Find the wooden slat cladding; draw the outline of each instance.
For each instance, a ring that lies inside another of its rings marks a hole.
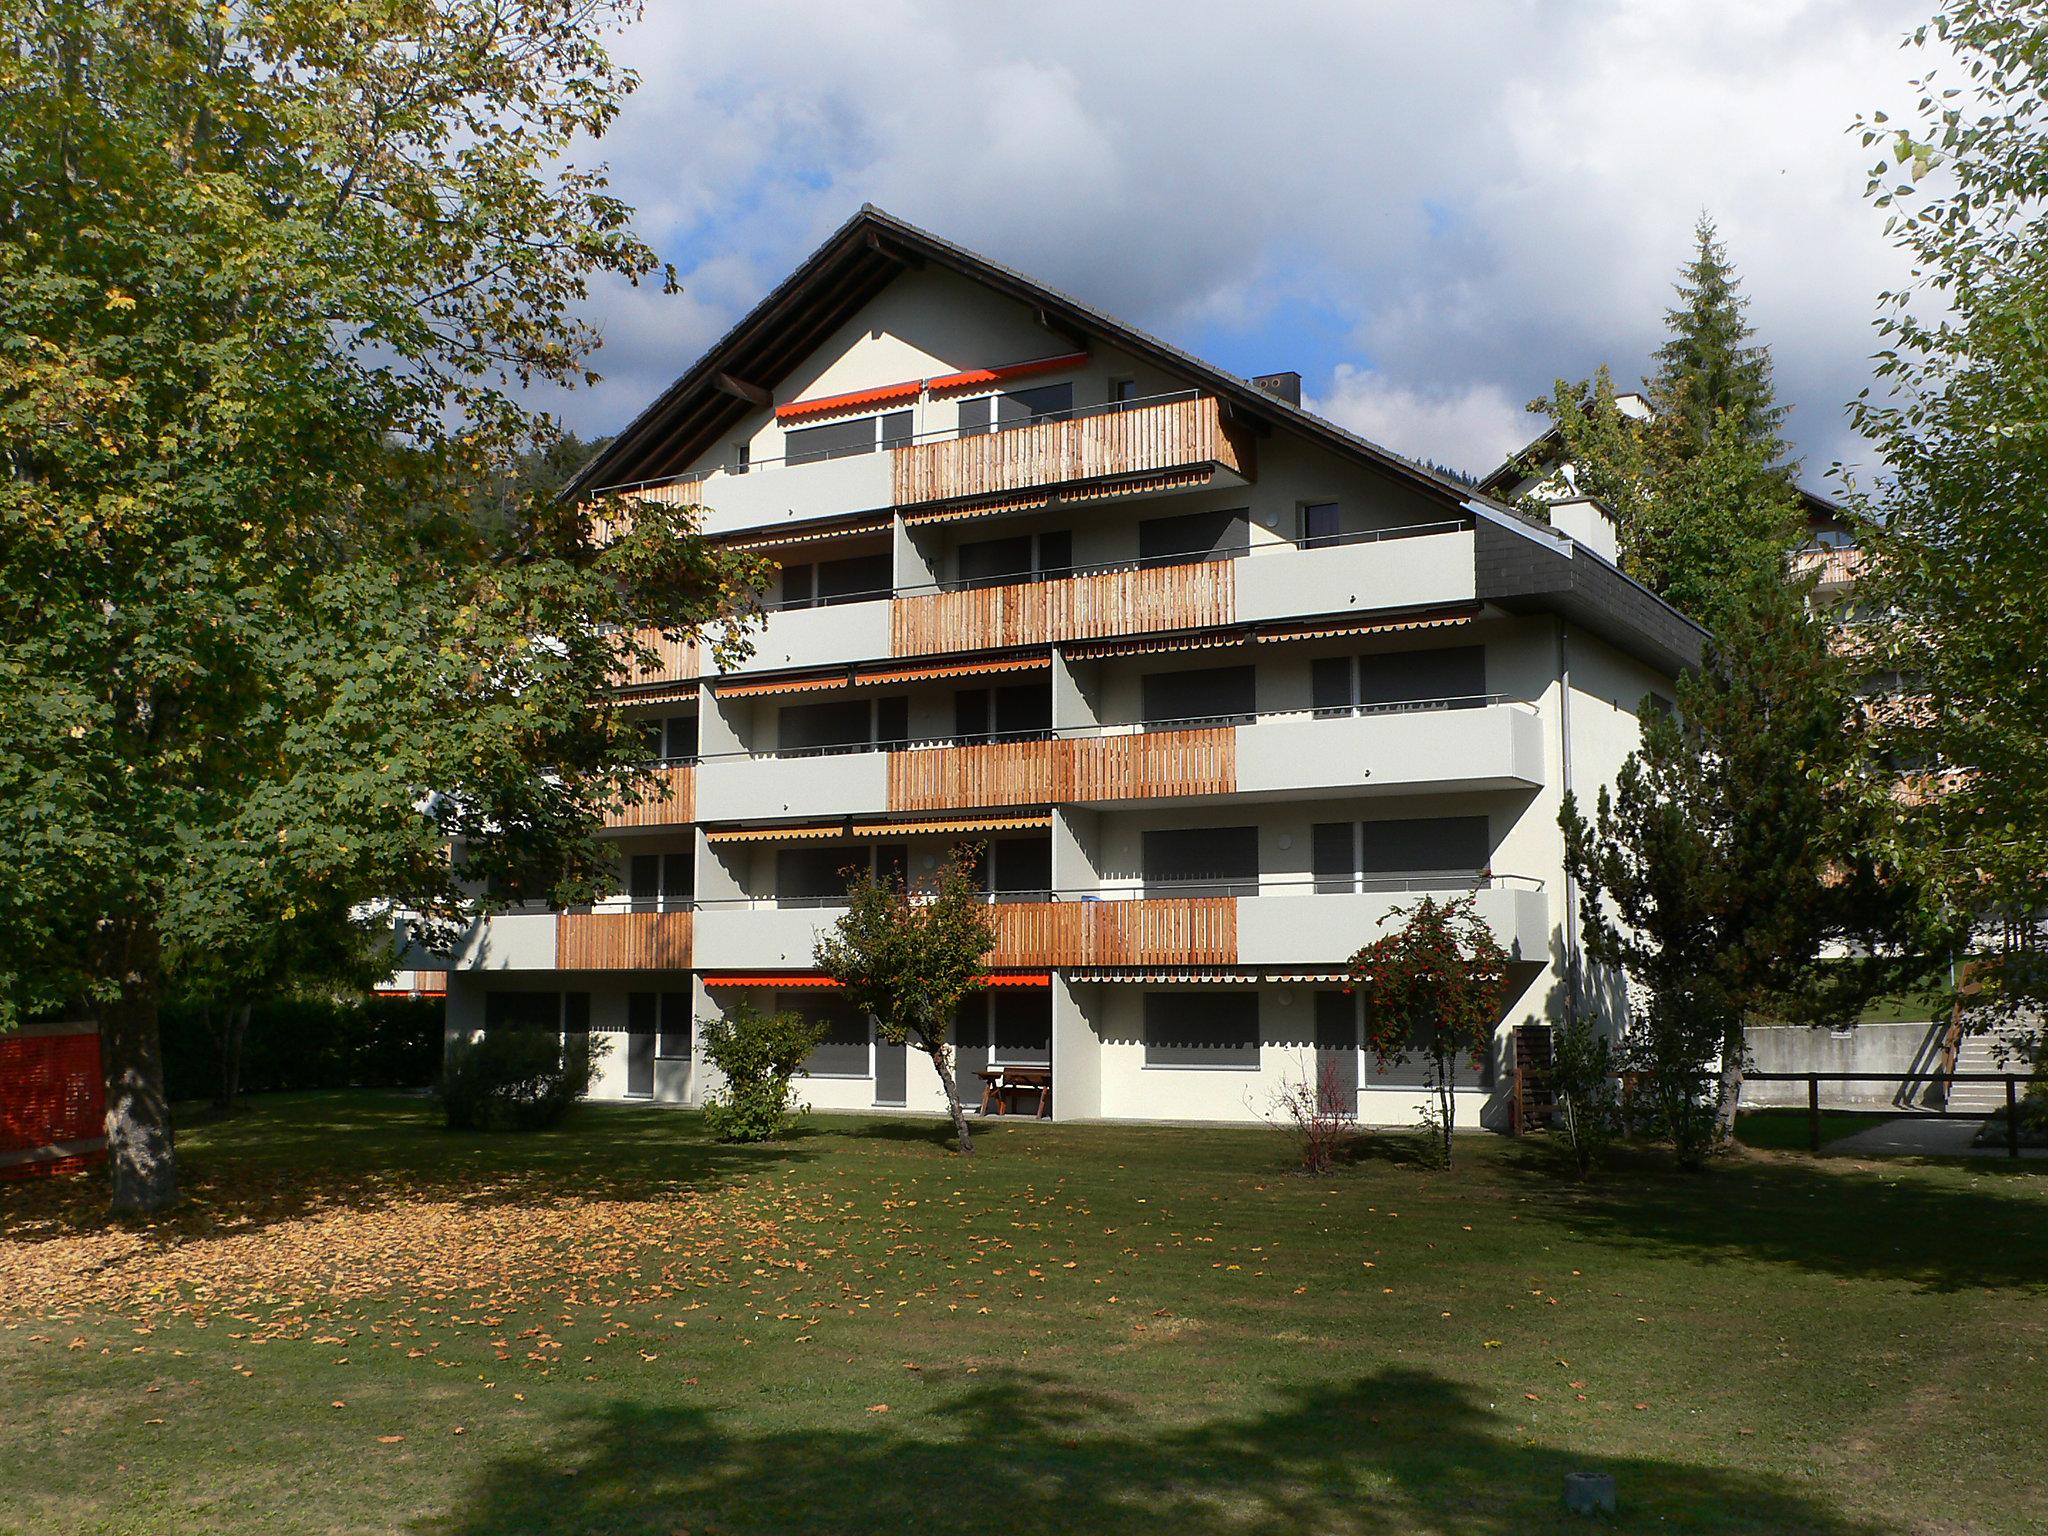
[[[999,967],[1042,968],[1094,965],[1234,965],[1237,961],[1236,899],[1228,897],[1138,899],[1118,901],[997,904],[993,909],[998,940],[991,964]]]
[[[891,651],[897,657],[1050,644],[1065,641],[1229,625],[1235,621],[1235,571],[1229,560],[1100,573],[1026,584],[996,586],[894,599],[891,612]]]
[[[632,969],[689,970],[691,963],[693,916],[691,912],[637,913],[561,913],[557,919],[557,967],[563,970],[615,970]]]
[[[1063,802],[1228,794],[1236,791],[1234,729],[1219,728],[939,748],[891,753],[888,762],[888,810],[924,811]]]
[[[1234,727],[1217,727],[1074,739],[1057,742],[1054,799],[1062,802],[1233,794],[1236,790]]]
[[[1223,422],[1219,400],[1202,397],[891,449],[895,504],[909,506],[1200,464],[1215,464],[1250,478],[1253,464],[1250,438]]]
[[[642,799],[637,804],[617,809],[606,815],[604,825],[609,828],[637,828],[687,825],[695,821],[696,765],[691,763],[667,763],[650,768]]]
[[[637,687],[659,682],[695,680],[700,674],[699,646],[694,639],[669,640],[657,629],[638,631],[635,638],[642,645],[655,652],[660,659],[655,666],[634,668],[624,685]]]

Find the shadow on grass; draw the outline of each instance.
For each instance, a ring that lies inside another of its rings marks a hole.
[[[2048,1180],[2000,1177],[2011,1170],[1990,1161],[1960,1169],[1899,1169],[1787,1156],[1732,1155],[1714,1159],[1699,1173],[1681,1173],[1662,1149],[1612,1148],[1602,1167],[1584,1181],[1574,1178],[1562,1147],[1533,1138],[1507,1151],[1502,1165],[1544,1194],[1521,1207],[1525,1220],[1543,1221],[1636,1250],[1666,1252],[1701,1262],[1767,1262],[1847,1278],[1894,1279],[1939,1292],[1966,1292],[1991,1287],[2048,1292]]]
[[[614,1404],[544,1450],[514,1451],[479,1471],[467,1505],[426,1528],[450,1536],[551,1532],[671,1532],[911,1531],[962,1516],[1003,1532],[1318,1532],[1344,1536],[1389,1530],[1488,1536],[1589,1528],[1561,1507],[1564,1475],[1593,1468],[1617,1477],[1622,1525],[1640,1530],[1660,1521],[1691,1531],[1873,1536],[1878,1527],[1846,1518],[1777,1477],[1645,1457],[1587,1460],[1538,1443],[1464,1387],[1419,1370],[1394,1368],[1345,1386],[1295,1394],[1269,1412],[1143,1427],[1126,1406],[1076,1392],[1046,1377],[1006,1372],[992,1378],[946,1375],[922,1388],[956,1393],[932,1410],[902,1403],[893,1419],[851,1408],[847,1427],[746,1434],[707,1410]]]
[[[332,1209],[367,1211],[412,1201],[453,1201],[466,1206],[546,1206],[595,1199],[641,1199],[709,1191],[734,1180],[815,1157],[798,1138],[754,1146],[728,1146],[709,1139],[700,1116],[633,1106],[578,1104],[561,1126],[523,1134],[448,1131],[437,1100],[416,1094],[350,1092],[268,1095],[225,1117],[208,1113],[177,1116],[181,1204],[161,1217],[126,1227],[167,1243],[248,1232]],[[94,1174],[0,1186],[0,1211],[11,1236],[48,1240],[107,1228],[105,1175]]]

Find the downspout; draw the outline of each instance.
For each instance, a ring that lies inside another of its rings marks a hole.
[[[1567,1023],[1575,1023],[1579,1019],[1581,1003],[1581,974],[1578,896],[1568,857],[1563,865],[1565,956],[1567,979]],[[1571,678],[1567,630],[1560,618],[1556,628],[1561,780],[1562,794],[1573,794],[1571,704]]]

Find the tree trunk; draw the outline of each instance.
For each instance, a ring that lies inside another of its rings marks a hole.
[[[1442,1126],[1444,1165],[1448,1170],[1452,1162],[1452,1139],[1455,1123],[1455,1090],[1449,1058],[1439,1057],[1437,1064],[1437,1086]]]
[[[119,986],[119,997],[102,1005],[98,1012],[105,1098],[105,1128],[108,1148],[112,1211],[120,1215],[157,1213],[174,1203],[177,1191],[173,1134],[164,1082],[159,1029],[161,954],[153,924],[146,920],[129,920],[107,950],[108,979]]]
[[[251,1012],[251,1004],[245,1001],[228,1009],[221,1030],[215,1038],[218,1052],[216,1092],[213,1107],[222,1114],[230,1113],[235,1106],[239,1091],[239,1079],[243,1048]]]
[[[1741,1042],[1723,1048],[1720,1076],[1719,1101],[1716,1108],[1718,1140],[1723,1143],[1732,1141],[1743,1079],[1743,1057]]]
[[[972,1155],[971,1130],[959,1097],[957,1086],[948,1055],[948,1048],[942,1039],[927,1048],[945,1092],[957,1137],[958,1150],[963,1155]]]

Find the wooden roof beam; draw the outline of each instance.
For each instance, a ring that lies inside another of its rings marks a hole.
[[[768,390],[758,385],[739,379],[728,373],[720,372],[714,375],[713,384],[721,392],[760,408],[772,407],[772,396]]]

